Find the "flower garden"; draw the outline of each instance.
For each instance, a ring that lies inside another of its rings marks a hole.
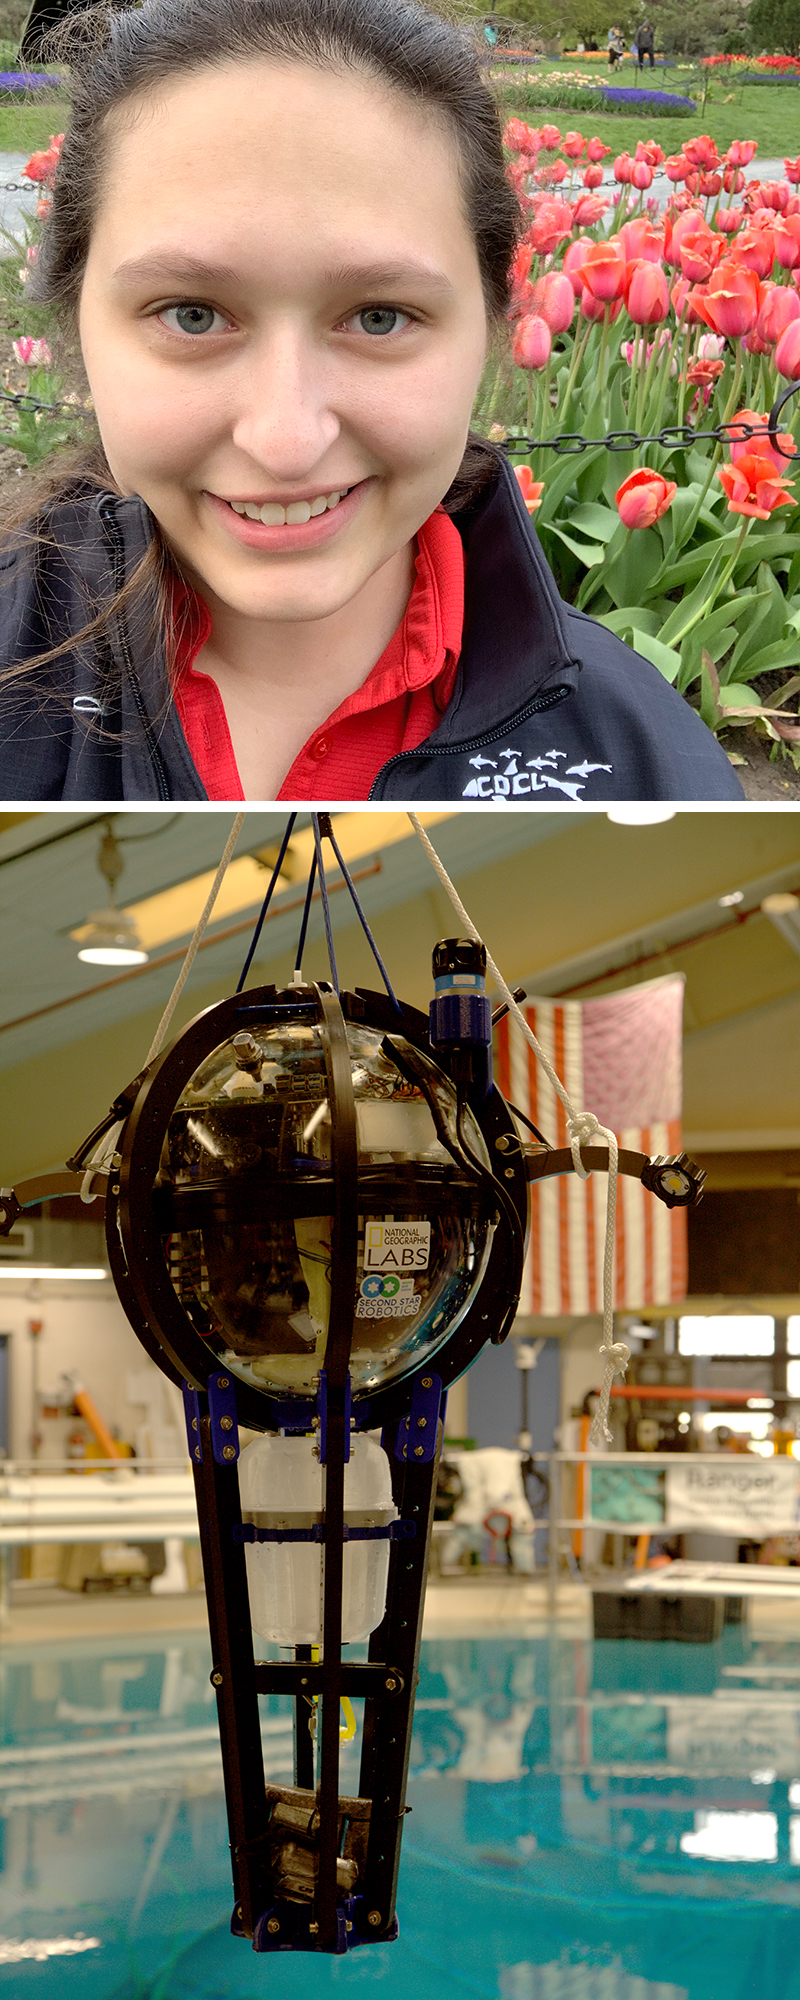
[[[735,764],[757,733],[784,780],[765,796],[800,796],[800,478],[795,460],[800,398],[791,396],[769,433],[769,414],[781,394],[800,380],[800,159],[786,159],[780,180],[745,179],[758,151],[756,141],[733,140],[721,154],[712,138],[694,134],[669,155],[650,138],[619,154],[599,136],[511,117],[504,130],[508,176],[520,197],[528,222],[514,262],[508,350],[487,363],[474,412],[476,428],[506,446],[563,596],[599,619],[651,661],[718,733]],[[29,158],[25,173],[40,188],[39,213],[7,289],[21,329],[5,379],[6,394],[26,392],[26,404],[10,404],[1,443],[23,453],[30,467],[86,434],[88,403],[77,374],[58,371],[51,357],[52,327],[46,309],[25,307],[25,289],[58,157],[61,134]]]
[[[487,367],[477,412],[489,435],[505,442],[562,593],[636,647],[683,693],[714,731],[757,726],[779,755],[800,768],[800,482],[793,459],[798,412],[794,398],[771,435],[767,418],[779,395],[800,378],[800,160],[786,160],[781,181],[745,180],[756,142],[733,142],[722,157],[709,136],[692,137],[672,156],[647,140],[602,168],[610,150],[600,138],[511,119],[506,127],[507,171],[529,218],[514,265],[511,356]],[[658,173],[670,184],[664,213],[651,193]]]

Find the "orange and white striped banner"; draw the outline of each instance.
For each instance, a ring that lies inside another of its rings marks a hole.
[[[617,1134],[620,1146],[654,1155],[681,1151],[683,978],[670,976],[585,1001],[538,999],[525,1005],[525,1016],[578,1109],[590,1111]],[[532,1185],[531,1234],[519,1311],[542,1316],[602,1312],[602,1275],[608,1176],[594,1173],[585,1183],[573,1174]],[[621,1174],[618,1185],[614,1301],[616,1309],[638,1310],[648,1305],[668,1304],[685,1297],[687,1280],[686,1217],[684,1209],[669,1210],[636,1180]],[[564,1108],[514,1019],[507,1015],[496,1030],[495,1062],[498,1086],[509,1101],[526,1113],[554,1147],[568,1144]]]

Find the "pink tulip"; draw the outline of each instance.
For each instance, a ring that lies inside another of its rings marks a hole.
[[[544,125],[540,131],[541,144],[544,150],[555,151],[561,143],[561,136],[559,128],[553,125]]]
[[[779,373],[789,380],[794,381],[800,380],[800,318],[797,318],[786,327],[780,337],[775,348],[774,361]]]
[[[584,187],[591,190],[601,186],[603,181],[603,171],[601,165],[589,165],[585,170],[582,177]]]
[[[775,248],[773,232],[767,229],[744,229],[732,243],[727,256],[735,263],[741,265],[761,279],[766,278],[771,272],[775,258]]]
[[[633,165],[631,175],[631,182],[638,190],[643,191],[649,188],[653,181],[653,169],[645,160],[636,160]]]
[[[783,269],[792,270],[800,264],[800,214],[787,214],[780,217],[774,229],[774,244],[777,261]]]
[[[617,318],[622,308],[622,298],[618,299],[608,304],[598,298],[588,288],[584,288],[580,297],[580,311],[582,316],[591,321],[604,321],[606,317],[611,324]]]
[[[727,166],[722,177],[722,185],[727,193],[738,193],[746,186],[746,178],[742,170]]]
[[[550,255],[571,232],[573,224],[573,213],[569,204],[557,198],[541,201],[528,234],[528,239],[534,252],[540,255]]]
[[[617,157],[614,163],[614,177],[621,185],[630,184],[632,180],[634,163],[628,153],[623,153]]]
[[[576,227],[587,228],[597,223],[607,211],[610,201],[606,198],[602,198],[595,193],[587,193],[579,196],[574,206],[573,213],[573,222]]]
[[[626,257],[629,261],[644,260],[653,263],[660,263],[664,253],[664,236],[662,230],[655,229],[648,217],[636,217],[622,225],[618,233],[618,239],[623,244]]]
[[[562,151],[570,158],[577,161],[582,155],[587,143],[581,134],[576,132],[567,132],[562,141]]]
[[[611,237],[602,242],[591,243],[585,252],[581,272],[584,288],[592,292],[593,296],[604,304],[622,298],[625,288],[627,273],[627,261],[624,248],[617,238]]]
[[[608,156],[612,149],[602,142],[600,138],[595,136],[588,141],[587,150],[587,156],[589,161],[596,164],[602,161],[604,157]]]
[[[780,182],[770,182],[762,185],[761,192],[762,200],[764,205],[778,212],[782,212],[786,209],[790,196],[790,186],[787,180]]]
[[[784,166],[787,180],[794,185],[800,184],[800,157],[794,160],[784,159]]]
[[[670,300],[666,276],[661,267],[644,261],[633,266],[625,294],[626,308],[631,319],[638,325],[654,325],[664,320],[668,317]]]
[[[696,297],[700,316],[712,331],[731,339],[740,338],[754,330],[760,309],[762,288],[756,275],[745,267],[728,260],[720,264],[708,284],[702,297]]]
[[[22,336],[13,343],[13,351],[19,364],[30,368],[49,367],[52,363],[52,356],[47,342],[44,338],[37,339],[30,336]]]
[[[800,298],[796,292],[784,286],[764,287],[765,294],[760,309],[755,331],[761,341],[774,346],[786,328],[800,317]]]
[[[545,367],[551,352],[552,341],[550,328],[543,317],[538,314],[526,314],[520,321],[513,341],[513,361],[516,366],[530,370],[539,370]]]
[[[579,237],[569,245],[564,257],[562,267],[563,274],[569,278],[575,296],[579,297],[583,288],[583,280],[581,274],[581,269],[585,254],[592,244],[592,239],[587,237]]]
[[[708,279],[719,260],[720,246],[719,240],[706,226],[693,230],[685,230],[681,237],[678,250],[679,263],[682,272],[692,283],[701,283]]]
[[[721,207],[717,210],[715,220],[717,229],[725,234],[735,234],[743,224],[745,211],[741,208],[725,208]]]
[[[668,178],[675,183],[685,180],[688,169],[688,162],[682,153],[676,156],[668,156],[664,163],[664,169]]]
[[[552,334],[562,333],[571,326],[575,309],[575,297],[569,277],[562,271],[550,270],[536,285],[534,295],[534,310],[545,322]],[[796,303],[800,314],[800,297]]]

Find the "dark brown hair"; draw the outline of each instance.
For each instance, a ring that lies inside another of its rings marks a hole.
[[[68,63],[72,110],[55,177],[51,208],[26,293],[32,302],[54,305],[67,343],[76,344],[80,296],[94,221],[102,198],[115,112],[189,72],[259,58],[368,75],[438,117],[455,142],[465,213],[475,244],[489,329],[495,341],[503,334],[509,305],[509,269],[523,222],[518,198],[506,179],[498,108],[468,31],[415,0],[144,0],[142,5],[118,10],[102,4],[69,15],[47,37],[42,50],[48,60]],[[462,464],[442,504],[451,514],[468,504],[495,471],[498,453],[471,431]],[[155,587],[166,625],[166,587],[173,558],[159,533],[135,579],[144,588]],[[39,485],[37,524],[45,528],[47,504],[65,493],[64,472],[58,469]],[[88,483],[118,490],[97,444],[85,460]],[[73,491],[77,469],[73,460],[67,478]],[[75,644],[73,637],[45,657]],[[22,526],[21,510],[12,526]]]

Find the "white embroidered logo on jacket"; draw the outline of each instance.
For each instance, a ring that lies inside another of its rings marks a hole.
[[[550,789],[559,791],[576,801],[584,789],[588,776],[597,771],[612,772],[612,765],[584,762],[567,766],[567,752],[553,749],[539,757],[527,759],[520,769],[520,761],[524,756],[524,751],[511,748],[499,751],[498,758],[505,760],[505,769],[499,769],[498,760],[480,755],[471,756],[467,762],[479,774],[469,780],[461,795],[466,798],[526,797]],[[562,758],[567,768],[559,775],[558,760]]]

